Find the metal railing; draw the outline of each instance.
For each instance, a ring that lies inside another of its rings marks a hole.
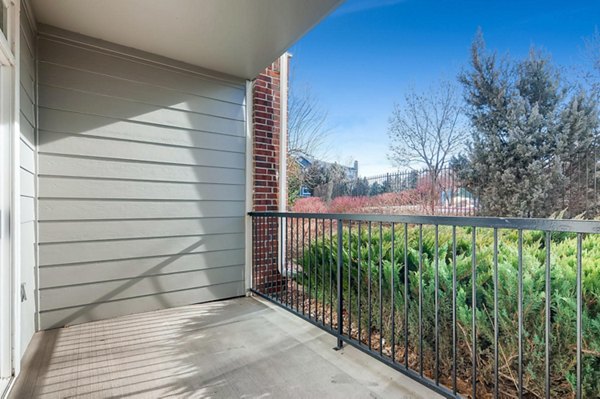
[[[446,397],[554,397],[558,395],[595,397],[600,390],[600,363],[598,325],[589,322],[600,314],[598,284],[592,281],[600,269],[600,221],[450,217],[252,212],[253,257],[252,262],[252,292],[275,303],[337,337],[338,349],[345,343],[361,350]]]

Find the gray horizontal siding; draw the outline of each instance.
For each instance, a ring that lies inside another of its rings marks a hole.
[[[189,253],[174,255],[156,256],[132,259],[49,266],[41,267],[39,271],[42,284],[41,289],[90,283],[95,283],[99,281],[119,280],[151,275],[163,275],[243,264],[245,254],[243,249],[237,250],[226,250],[196,253]]]
[[[40,312],[41,325],[47,328],[52,328],[109,318],[146,311],[150,309],[160,309],[210,301],[216,298],[227,298],[244,295],[244,289],[243,282],[236,281],[226,283],[212,284],[208,286],[170,292],[161,292],[148,295],[131,297],[118,300],[98,301],[92,304]]]
[[[133,58],[127,57],[97,48],[89,47],[84,45],[67,43],[53,38],[41,37],[39,43],[39,49],[38,58],[40,63],[52,63],[72,68],[101,74],[188,94],[215,99],[236,104],[242,104],[245,97],[245,89],[242,83],[238,84],[228,83],[208,77],[203,77],[176,70],[160,65]]]
[[[140,83],[92,71],[85,71],[46,62],[42,62],[39,71],[40,78],[46,85],[97,94],[165,108],[204,114],[214,117],[219,117],[244,121],[244,108],[235,103],[231,103],[155,86],[149,86],[144,83]]]
[[[44,121],[40,119],[40,129],[39,152],[56,154],[95,157],[124,160],[141,161],[168,164],[214,166],[241,169],[245,168],[245,154],[237,152],[231,152],[227,149],[219,150],[209,150],[194,148],[186,148],[166,146],[154,143],[124,142],[116,140],[96,138],[49,132],[44,129]]]
[[[70,198],[93,199],[126,199],[177,200],[221,200],[227,198],[243,198],[244,192],[244,185],[235,185],[216,183],[180,183],[112,180],[100,180],[77,178],[45,177],[40,185],[39,196],[45,198]]]
[[[243,169],[220,168],[213,166],[189,165],[180,165],[111,159],[102,159],[60,154],[40,154],[39,159],[41,174],[51,176],[76,177],[83,177],[99,179],[114,179],[148,181],[158,181],[192,183],[194,182],[209,183],[227,182],[231,184],[245,184],[245,173]]]
[[[155,256],[171,254],[193,253],[214,250],[239,249],[244,247],[244,234],[215,234],[211,235],[176,237],[142,238],[144,239],[83,242],[55,243],[51,244],[40,243],[40,266],[62,264],[78,263],[105,260],[129,259],[147,256]]]
[[[47,109],[41,109],[39,115],[41,121],[42,119],[45,131],[84,135],[101,138],[136,141],[186,147],[192,147],[208,149],[226,149],[233,152],[243,152],[245,141],[243,137],[196,131],[187,129],[173,128],[134,122],[111,119],[106,117],[86,114],[79,114],[66,111]]]
[[[161,219],[178,218],[229,217],[242,216],[244,212],[244,203],[242,199],[237,200],[225,199],[221,201],[156,201],[92,200],[50,199],[39,200],[40,222],[59,221],[129,219]],[[40,182],[45,178],[40,177]]]
[[[244,291],[245,131],[245,86],[156,64],[103,49],[42,35],[39,42],[39,232],[41,325],[46,328],[132,313],[241,295]]]
[[[122,120],[175,127],[185,129],[190,129],[236,136],[242,136],[244,132],[244,121],[229,119],[203,114],[187,112],[142,103],[138,103],[114,97],[97,95],[93,93],[82,92],[43,85],[40,89],[38,101],[41,107],[107,117]]]
[[[31,197],[31,198],[35,197],[35,177],[33,173],[21,167],[20,171],[20,175],[21,195],[27,197]]]
[[[188,236],[192,233],[198,235],[232,233],[244,233],[244,217],[217,217],[215,218],[179,219],[161,219],[127,220],[111,221],[107,220],[63,222],[57,223],[40,223],[39,230],[40,239],[45,243],[104,240],[129,239],[149,237]]]
[[[216,283],[238,282],[243,274],[243,265],[230,266],[163,275],[154,275],[123,279],[73,285],[40,290],[40,311],[92,304],[100,301],[118,300],[138,296],[152,295],[156,293],[158,286],[162,292],[171,292],[209,286]],[[63,295],[67,286],[71,295]]]

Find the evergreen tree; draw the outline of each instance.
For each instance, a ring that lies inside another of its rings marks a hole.
[[[483,36],[479,32],[471,49],[471,68],[459,78],[465,89],[465,99],[468,107],[467,111],[472,127],[472,138],[465,157],[454,160],[453,164],[460,177],[479,198],[482,214],[498,216],[544,217],[560,209],[564,202],[564,188],[569,184],[572,171],[564,167],[573,161],[573,154],[577,154],[579,160],[592,159],[597,144],[598,118],[595,112],[596,104],[582,92],[571,99],[567,98],[567,91],[561,86],[559,74],[551,64],[548,58],[533,50],[526,59],[514,65],[505,60],[498,60],[495,54],[486,53]],[[573,206],[571,211],[576,212],[580,207]]]
[[[369,195],[369,184],[367,179],[365,178],[359,179],[361,178],[357,179],[354,186],[352,190],[352,196],[365,196]]]
[[[380,194],[384,191],[382,191],[382,186],[376,181],[371,185],[369,193],[370,196],[375,196]]]

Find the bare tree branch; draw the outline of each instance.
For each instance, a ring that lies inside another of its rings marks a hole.
[[[315,157],[323,155],[324,148],[324,144],[331,130],[327,125],[328,112],[322,108],[317,99],[312,94],[310,87],[306,86],[303,90],[290,94],[288,101],[288,156],[295,156],[301,155]]]
[[[396,164],[401,167],[412,167],[416,164],[424,164],[435,178],[451,156],[456,154],[464,145],[467,133],[460,122],[462,112],[456,89],[450,82],[440,82],[438,87],[422,93],[411,90],[405,95],[403,104],[395,104],[389,123],[388,134],[391,142],[388,157]]]

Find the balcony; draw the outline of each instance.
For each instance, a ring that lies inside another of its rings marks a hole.
[[[252,212],[252,296],[142,313],[36,333],[25,357],[23,369],[10,398],[119,397],[325,397],[329,398],[538,397],[592,397],[599,387],[597,378],[597,327],[591,319],[597,310],[594,283],[600,222],[588,221],[411,216],[316,214]]]
[[[121,397],[220,398],[288,398],[431,398],[436,396],[432,392],[355,349],[350,347],[338,352],[331,349],[335,342],[328,334],[262,299],[239,298],[228,300],[144,313],[37,333],[26,355],[24,369],[9,397],[14,399],[84,397],[113,398]]]

